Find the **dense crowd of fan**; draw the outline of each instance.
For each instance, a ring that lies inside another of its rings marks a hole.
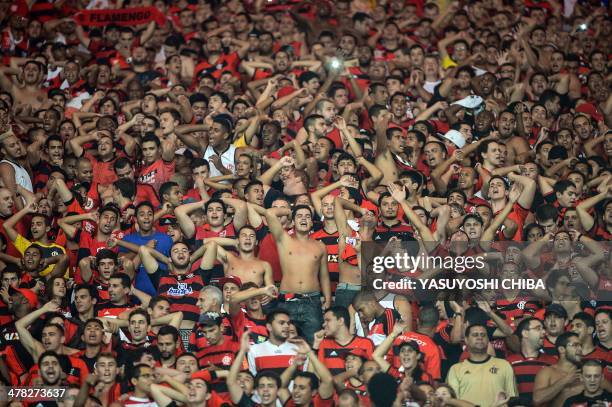
[[[595,0],[475,0],[465,1],[381,0],[244,1],[164,0],[0,0],[0,379],[5,388],[61,389],[61,397],[7,396],[11,406],[315,406],[460,406],[609,406],[612,402],[612,255],[612,105],[610,64],[612,25],[609,9]],[[484,258],[484,266],[459,273],[441,266],[391,267],[380,275],[372,271],[365,248],[397,254]],[[438,292],[406,289],[398,283],[470,277],[517,281],[527,277],[545,282],[545,288]],[[375,276],[385,283],[384,289],[371,283]]]

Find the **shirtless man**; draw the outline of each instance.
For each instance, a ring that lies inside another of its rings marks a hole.
[[[399,127],[389,128],[390,113],[384,110],[377,115],[372,117],[377,136],[376,141],[376,146],[375,165],[384,175],[381,184],[386,185],[397,180],[399,174],[403,171],[411,168],[411,164],[405,159],[404,154],[406,146],[406,139],[404,136],[403,129]]]
[[[331,307],[331,291],[330,280],[327,265],[327,251],[325,246],[322,242],[311,239],[309,235],[313,226],[313,214],[309,206],[297,205],[292,211],[282,208],[270,208],[263,212],[270,230],[277,244],[282,272],[282,277],[280,289],[285,302],[282,306],[289,312],[291,318],[301,329],[306,339],[312,344],[314,336],[322,324],[321,296],[323,296],[323,310]],[[278,217],[291,214],[295,227],[295,233],[292,237],[284,229]]]
[[[542,368],[537,374],[535,378],[533,396],[534,405],[539,405],[545,403],[553,407],[557,406],[561,406],[566,399],[581,392],[583,388],[580,378],[580,372],[579,368],[582,358],[582,349],[579,337],[577,334],[570,332],[565,332],[557,338],[555,345],[560,358],[556,364]]]
[[[225,276],[231,275],[238,277],[243,283],[252,282],[261,287],[269,286],[274,284],[271,265],[266,261],[260,260],[255,256],[255,249],[257,245],[256,230],[252,227],[247,225],[242,227],[238,233],[238,237],[236,245],[238,252],[238,257],[219,246],[215,241],[211,241],[207,244],[216,256],[217,260],[223,264]]]
[[[39,61],[29,60],[22,67],[23,87],[17,84],[7,77],[7,73],[0,71],[0,87],[10,93],[15,101],[15,106],[23,107],[25,105],[30,105],[34,111],[40,108],[48,101],[46,93],[42,89],[41,85],[46,76],[42,65]]]
[[[515,135],[516,125],[516,119],[514,115],[511,111],[504,111],[499,114],[498,122],[499,136],[501,141],[505,143],[507,147],[507,158],[506,165],[511,165],[520,163],[524,163],[526,158],[528,158],[530,151],[529,145],[524,138]]]
[[[5,187],[9,189],[13,196],[13,201],[21,206],[21,200],[17,200],[17,188],[19,186],[30,192],[34,192],[32,181],[29,173],[25,166],[27,151],[21,140],[10,130],[0,135],[0,153],[2,157],[2,161],[0,161],[0,177]]]

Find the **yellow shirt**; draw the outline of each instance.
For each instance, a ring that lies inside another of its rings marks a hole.
[[[27,239],[21,235],[18,234],[14,244],[17,250],[23,255],[28,247],[34,243],[40,246],[43,250],[42,254],[42,258],[47,258],[60,255],[65,253],[65,248],[55,243],[48,244],[44,244],[40,242],[32,242]],[[45,276],[52,272],[56,264],[49,264],[40,274],[40,276]],[[68,270],[67,272],[66,279],[68,276]]]
[[[490,406],[496,401],[499,393],[504,392],[507,397],[513,397],[518,395],[515,378],[512,367],[508,361],[494,357],[490,357],[485,361],[480,363],[471,361],[467,359],[452,366],[448,374],[447,383],[454,389],[457,394],[457,398],[468,401],[476,405],[485,406]]]

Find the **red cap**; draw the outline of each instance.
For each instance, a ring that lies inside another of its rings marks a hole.
[[[242,285],[241,279],[235,276],[229,275],[227,276],[222,278],[214,279],[211,280],[211,284],[216,285],[221,288],[227,283],[230,282],[236,284],[241,289]]]
[[[196,372],[191,375],[191,380],[198,379],[205,380],[203,381],[209,382],[212,380],[212,376],[210,372],[207,370],[201,370]]]
[[[576,107],[576,112],[587,114],[597,121],[601,121],[603,120],[603,116],[597,110],[596,106],[595,106],[591,103],[583,103]]]
[[[291,94],[297,90],[294,87],[290,86],[285,86],[278,90],[277,94],[277,98],[281,98]]]
[[[34,309],[38,307],[38,298],[36,293],[29,289],[25,288],[15,288],[11,287],[9,290],[10,295],[11,294],[15,294],[13,293],[17,292],[23,295],[31,306]]]

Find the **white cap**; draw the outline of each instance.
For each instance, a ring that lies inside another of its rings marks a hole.
[[[465,98],[458,101],[452,103],[452,105],[459,105],[463,107],[473,109],[477,107],[483,103],[483,99],[479,96],[475,95],[470,95]]]
[[[462,148],[466,143],[465,136],[464,138],[463,134],[456,130],[450,130],[442,136],[449,141],[459,148]]]

